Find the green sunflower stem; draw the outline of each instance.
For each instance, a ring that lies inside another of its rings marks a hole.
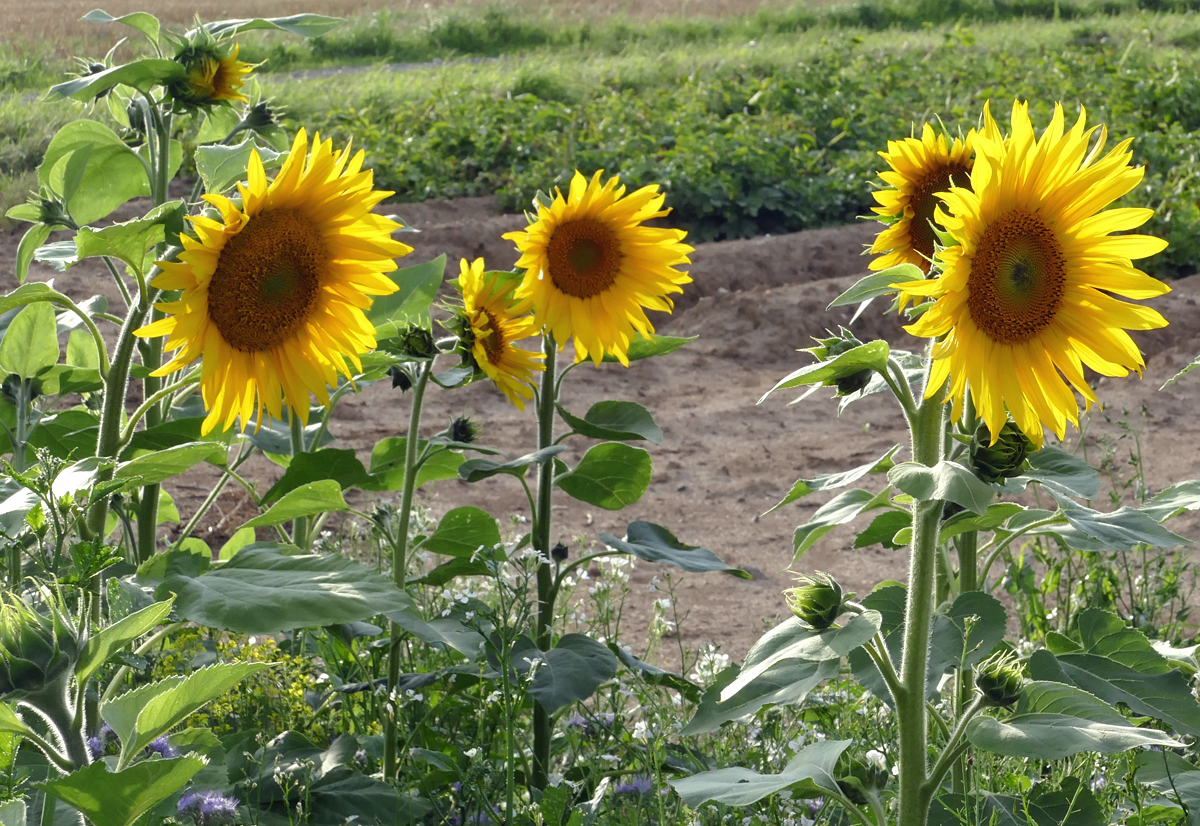
[[[291,444],[292,456],[294,458],[305,452],[304,437],[304,424],[296,411],[292,410],[289,415],[289,431]],[[308,518],[302,516],[294,518],[292,528],[292,540],[295,545],[304,551],[308,546]]]
[[[404,476],[398,525],[389,537],[392,548],[392,570],[394,585],[403,592],[407,588],[408,538],[417,471],[418,445],[424,393],[433,369],[433,359],[422,364],[414,384],[409,426],[405,448]],[[398,623],[393,620],[390,624],[390,643],[388,657],[387,694],[384,705],[384,780],[391,781],[398,777],[396,704],[394,695],[399,681],[400,669],[399,647],[404,631]]]
[[[539,555],[537,574],[538,608],[535,639],[539,649],[546,652],[552,645],[552,624],[555,598],[553,569],[550,563],[552,532],[552,497],[555,470],[553,458],[539,465],[537,497],[537,511],[534,515],[534,529],[533,546]],[[544,369],[538,401],[538,450],[554,445],[554,423],[556,395],[557,344],[552,334],[547,331],[543,337]],[[552,733],[550,715],[542,704],[534,700],[533,788],[544,789],[548,782]]]
[[[899,731],[899,826],[925,826],[931,795],[926,783],[928,768],[927,720],[925,688],[928,665],[931,621],[934,606],[939,528],[943,503],[936,500],[916,503],[913,516],[913,532],[899,693],[895,696]],[[913,461],[928,466],[936,465],[943,458],[945,441],[945,407],[938,394],[923,399],[911,422]]]

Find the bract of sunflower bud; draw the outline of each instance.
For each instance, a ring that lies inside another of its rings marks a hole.
[[[8,374],[0,385],[0,394],[15,404],[20,403],[29,403],[40,396],[42,387],[41,382],[34,378],[23,379],[17,374]],[[23,393],[25,398],[21,399]]]
[[[63,685],[73,671],[83,643],[76,627],[56,596],[49,592],[43,592],[46,597],[44,614],[33,608],[21,596],[10,593],[0,595],[0,698],[20,699],[35,695],[57,685]]]
[[[71,217],[64,201],[60,196],[48,187],[42,186],[37,194],[32,194],[27,202],[37,210],[37,218],[23,217],[22,220],[29,220],[57,228],[77,229],[77,225]]]
[[[872,762],[844,755],[839,759],[835,770],[837,777],[836,782],[840,792],[855,805],[863,805],[869,803],[869,796],[875,796],[886,788],[889,778],[887,771]]]
[[[249,130],[256,131],[261,131],[277,124],[277,113],[272,107],[269,101],[261,101],[248,109],[237,125],[237,131]]]
[[[1021,663],[1015,653],[1010,650],[1004,650],[991,656],[977,667],[975,681],[976,687],[982,692],[985,704],[994,707],[1009,707],[1018,701],[1025,684],[1025,680]]]
[[[411,326],[389,342],[388,351],[404,357],[423,360],[433,358],[438,354],[437,347],[431,332],[423,327],[419,326]]]
[[[838,581],[826,573],[817,573],[811,576],[798,577],[797,585],[784,591],[785,602],[796,617],[816,631],[825,631],[845,610],[845,602],[854,596],[853,593],[846,595]]]
[[[1014,422],[1007,421],[993,443],[993,435],[985,423],[980,423],[973,434],[969,452],[971,464],[977,476],[982,480],[989,483],[998,482],[1005,478],[1020,475],[1025,459],[1031,453],[1037,449]]]
[[[73,76],[81,78],[91,76],[107,71],[110,67],[100,61],[81,58],[76,58],[78,69]],[[95,96],[94,100],[99,100],[110,94],[111,88],[107,88]]]
[[[860,347],[863,343],[844,327],[839,327],[838,335],[825,338],[813,338],[817,343],[817,347],[809,348],[805,351],[811,353],[820,361],[829,361],[855,348]],[[847,396],[865,389],[870,381],[872,372],[870,368],[864,368],[849,374],[825,381],[821,386],[835,386],[837,390],[836,397]]]
[[[482,429],[480,425],[472,420],[468,417],[463,416],[453,419],[450,424],[447,431],[450,440],[456,442],[467,444],[471,444],[476,441]]]
[[[560,563],[566,561],[569,556],[569,549],[563,542],[558,542],[553,547],[551,551],[551,558],[555,561]]]
[[[387,374],[391,379],[393,389],[400,389],[402,393],[412,388],[413,384],[411,379],[407,372],[402,367],[394,366],[388,369]]]

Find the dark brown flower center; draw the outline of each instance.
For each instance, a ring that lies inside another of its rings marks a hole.
[[[1066,280],[1066,262],[1061,245],[1053,229],[1037,214],[1024,209],[1014,209],[992,222],[986,229],[978,244],[972,263],[968,286],[968,308],[974,322],[994,340],[1007,344],[1017,344],[1031,339],[1052,323],[1062,304]]]
[[[487,330],[491,333],[483,338],[482,342],[487,359],[492,365],[499,365],[503,356],[505,340],[497,318],[493,313],[487,310],[482,310],[487,319]]]
[[[555,229],[548,246],[549,274],[554,284],[561,292],[574,297],[587,298],[603,293],[612,286],[619,271],[622,258],[618,238],[607,225],[595,220],[584,219],[565,223]]]
[[[327,259],[326,249],[320,234],[312,223],[292,210],[277,210],[263,213],[250,219],[239,233],[228,241],[220,254],[217,268],[209,284],[208,315],[227,342],[238,350],[252,352],[268,350],[292,337],[309,317],[316,304]]]
[[[934,253],[936,237],[931,222],[940,200],[935,197],[936,193],[949,191],[951,186],[970,187],[970,166],[962,164],[949,164],[929,171],[915,183],[909,200],[914,213],[909,226],[910,245],[926,259],[931,259]],[[920,265],[927,274],[931,263],[927,260]]]

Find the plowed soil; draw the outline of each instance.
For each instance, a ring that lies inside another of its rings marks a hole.
[[[700,338],[675,354],[626,367],[580,367],[566,380],[563,403],[578,415],[599,399],[631,399],[654,413],[666,436],[661,446],[647,445],[654,459],[653,483],[641,501],[621,512],[606,512],[559,495],[555,505],[555,535],[579,554],[578,538],[594,544],[600,531],[620,536],[629,522],[641,518],[664,525],[685,542],[703,546],[754,575],[749,581],[720,574],[686,574],[677,590],[685,649],[713,642],[736,659],[786,611],[779,592],[791,582],[787,571],[829,570],[860,594],[882,579],[905,579],[908,554],[875,548],[852,550],[854,534],[848,527],[831,532],[793,566],[792,534],[830,495],[817,494],[763,517],[797,479],[858,466],[907,441],[903,422],[893,402],[881,395],[854,404],[840,418],[824,391],[792,407],[788,390],[756,403],[779,378],[810,360],[796,349],[811,345],[811,337],[850,321],[850,312],[825,308],[867,268],[861,252],[874,233],[873,225],[864,224],[697,246],[691,270],[694,280],[672,314],[658,319],[659,332]],[[1137,336],[1149,363],[1144,378],[1095,380],[1108,417],[1144,428],[1142,440],[1149,484],[1155,489],[1200,474],[1200,371],[1160,392],[1162,383],[1200,352],[1200,275],[1174,282],[1174,292],[1152,303],[1172,322],[1167,329]],[[497,215],[491,198],[395,207],[421,234],[407,235],[413,264],[447,252],[455,274],[459,257],[485,256],[490,268],[508,268],[517,256],[502,234],[525,225],[522,216]],[[516,456],[534,449],[536,436],[533,412],[514,410],[488,382],[452,392],[432,390],[426,404],[427,433],[442,426],[448,416],[470,413],[485,425],[483,440]],[[404,432],[410,399],[381,382],[342,402],[331,428],[341,447],[355,448],[365,462],[375,441]],[[482,507],[501,519],[528,512],[523,491],[514,479],[500,476],[473,486],[453,479],[429,485],[424,500],[435,516],[464,503]],[[639,650],[657,597],[647,586],[667,568],[640,562],[634,572],[623,637]],[[253,512],[247,495],[230,487],[198,531],[215,547]],[[79,299],[100,292],[116,300],[110,278],[87,262],[56,278],[58,288]],[[920,348],[895,320],[873,305],[853,326],[859,338],[883,337],[899,348]],[[206,492],[216,473],[200,471],[168,485],[186,521]],[[1086,435],[1093,459],[1124,431],[1097,412]],[[12,272],[18,234],[9,232],[0,248],[0,290],[14,287]],[[281,470],[265,460],[255,459],[247,474],[265,491]],[[1195,520],[1180,519],[1171,527],[1191,538],[1200,536]],[[587,448],[585,440],[573,439],[564,458],[572,465]],[[44,281],[57,274],[36,266],[31,278]],[[1115,443],[1122,462],[1129,439]]]

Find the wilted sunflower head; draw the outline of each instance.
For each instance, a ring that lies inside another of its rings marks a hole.
[[[1060,105],[1040,137],[1035,131],[1025,102],[1013,106],[1011,135],[979,133],[969,187],[956,186],[941,196],[945,208],[938,215],[950,243],[936,254],[942,267],[937,279],[894,284],[894,288],[936,301],[907,332],[936,340],[927,395],[948,394],[959,417],[967,388],[995,443],[1009,415],[1036,447],[1042,445],[1045,428],[1064,438],[1067,422],[1078,425],[1078,406],[1072,387],[1089,403],[1096,400],[1081,369],[1086,366],[1105,376],[1123,376],[1144,366],[1143,357],[1126,330],[1150,330],[1168,323],[1156,310],[1119,300],[1151,298],[1169,292],[1169,287],[1133,267],[1131,261],[1161,252],[1167,242],[1150,236],[1112,233],[1137,228],[1154,214],[1149,208],[1104,209],[1140,183],[1145,170],[1131,166],[1130,138],[1103,155],[1105,128],[1085,128],[1085,112],[1069,130]]]
[[[478,258],[470,263],[461,259],[459,282],[463,300],[462,316],[457,325],[462,343],[464,359],[487,376],[515,407],[523,410],[526,401],[533,397],[532,383],[536,374],[544,369],[544,354],[528,351],[515,346],[514,342],[536,335],[538,330],[532,318],[521,314],[513,295],[517,281],[503,273],[485,272],[483,258]]]
[[[515,243],[521,254],[516,266],[526,272],[515,294],[523,311],[532,309],[536,328],[550,330],[561,349],[573,337],[577,361],[591,359],[598,365],[607,353],[628,365],[627,351],[636,334],[654,333],[645,309],[669,313],[674,306],[668,295],[679,292],[692,278],[675,267],[688,263],[693,248],[683,243],[685,231],[643,226],[646,221],[669,214],[662,208],[665,197],[656,185],[644,187],[628,195],[615,175],[602,184],[599,170],[590,181],[577,171],[566,196],[559,190],[549,204],[537,201],[537,218],[525,230],[504,235]]]
[[[239,44],[216,41],[201,28],[201,34],[178,53],[174,59],[184,67],[184,76],[168,84],[168,92],[174,101],[185,109],[206,108],[235,101],[247,103],[248,99],[240,90],[254,65],[238,60]]]

